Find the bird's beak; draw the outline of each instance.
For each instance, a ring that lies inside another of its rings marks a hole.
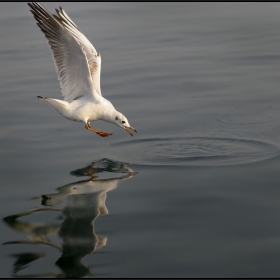
[[[131,126],[129,127],[125,127],[125,129],[132,137],[133,135],[128,129],[135,131],[137,133],[136,129],[135,129]]]

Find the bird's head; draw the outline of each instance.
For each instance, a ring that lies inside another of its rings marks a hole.
[[[136,129],[135,129],[131,126],[130,125],[126,117],[122,114],[118,112],[117,111],[114,117],[114,124],[115,124],[120,127],[124,129],[132,136],[134,135],[129,131],[129,129],[134,131],[137,132]]]

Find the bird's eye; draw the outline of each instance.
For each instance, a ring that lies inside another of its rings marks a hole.
[[[116,116],[115,120],[118,120],[118,117]]]
[[[122,121],[122,123],[125,123],[125,121]]]

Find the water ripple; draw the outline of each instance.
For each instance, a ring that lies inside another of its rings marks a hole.
[[[155,165],[213,165],[236,164],[254,162],[276,157],[280,155],[280,147],[271,143],[259,140],[231,138],[207,137],[168,137],[166,138],[153,138],[139,139],[132,141],[123,141],[117,142],[111,145],[112,149],[117,149],[119,154],[126,159],[136,164]]]

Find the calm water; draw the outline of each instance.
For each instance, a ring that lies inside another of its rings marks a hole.
[[[109,138],[102,138],[86,130],[82,124],[71,122],[63,118],[47,104],[36,99],[36,95],[60,98],[60,91],[49,45],[37,26],[26,3],[0,3],[1,104],[0,116],[1,174],[1,277],[255,277],[280,277],[280,37],[280,3],[177,3],[173,4],[139,3],[46,3],[45,7],[52,12],[61,5],[102,55],[101,89],[103,93],[139,132],[132,138],[124,131],[111,124],[99,122],[91,126],[114,134]]]

